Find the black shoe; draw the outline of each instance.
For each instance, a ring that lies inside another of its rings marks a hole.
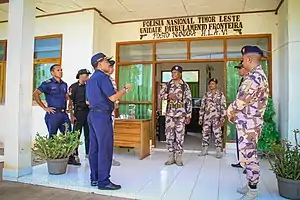
[[[244,168],[243,174],[247,174],[246,168],[245,170]]]
[[[91,186],[93,187],[98,186],[98,181],[91,181]]]
[[[117,190],[121,189],[121,186],[119,185],[113,184],[115,183],[111,183],[105,186],[101,187],[98,186],[98,189],[101,190]]]
[[[79,166],[82,164],[74,159],[76,158],[69,158],[68,163],[70,165]]]
[[[238,164],[231,164],[232,167],[239,168],[244,168],[239,164],[241,163],[236,163]]]

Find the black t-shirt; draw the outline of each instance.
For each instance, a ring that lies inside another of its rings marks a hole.
[[[69,94],[70,98],[72,101],[75,108],[75,109],[80,108],[88,108],[88,105],[86,103],[86,86],[85,84],[81,84],[78,82],[77,82],[73,84],[69,87]]]

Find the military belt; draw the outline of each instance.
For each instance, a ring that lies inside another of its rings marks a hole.
[[[179,108],[185,108],[185,104],[183,103],[178,103],[176,104],[170,104],[169,107],[172,108],[178,109]]]
[[[109,114],[112,114],[113,110],[106,110],[99,108],[90,108],[90,111],[93,112],[97,112]]]

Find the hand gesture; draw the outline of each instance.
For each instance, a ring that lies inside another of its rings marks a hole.
[[[190,124],[191,118],[189,117],[188,116],[185,120],[185,124]]]
[[[176,100],[177,98],[176,94],[172,94],[174,93],[168,95],[168,97],[169,99]]]
[[[127,87],[129,91],[132,90],[132,85],[128,83],[125,85],[126,89]]]
[[[55,108],[51,107],[47,107],[43,109],[49,114],[54,114],[55,112]]]
[[[234,115],[227,115],[228,119],[228,120],[232,125],[234,122],[234,117],[235,119]]]
[[[75,116],[71,115],[70,119],[72,124],[75,124],[77,119],[76,118]]]

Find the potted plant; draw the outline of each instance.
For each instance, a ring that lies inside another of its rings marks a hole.
[[[281,144],[275,144],[277,143],[272,144],[270,150],[267,155],[268,160],[271,166],[271,168],[276,175],[278,183],[278,187],[280,196],[290,199],[296,200],[300,200],[300,147],[297,136],[298,138],[300,131],[298,130],[294,130],[295,145],[292,145],[288,140],[283,140]]]
[[[34,145],[32,149],[33,153],[36,157],[37,160],[42,161],[46,161],[48,169],[49,174],[60,175],[58,174],[63,174],[66,172],[68,160],[70,155],[74,154],[76,148],[82,143],[79,138],[79,132],[74,132],[66,131],[64,134],[60,133],[50,138],[47,136],[42,136],[38,133],[36,136]]]

